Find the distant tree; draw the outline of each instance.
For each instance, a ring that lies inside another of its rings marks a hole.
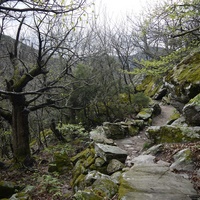
[[[59,103],[63,98],[59,94],[66,90],[68,84],[59,84],[69,72],[70,69],[73,64],[73,60],[74,54],[70,47],[65,45],[70,34],[74,32],[85,13],[87,5],[86,0],[76,1],[17,1],[5,0],[0,2],[0,15],[2,19],[1,30],[1,44],[5,45],[7,50],[3,56],[9,58],[9,63],[6,64],[6,70],[10,70],[9,74],[1,68],[1,83],[0,96],[1,100],[0,115],[9,122],[12,128],[12,140],[13,152],[15,160],[22,163],[31,157],[29,142],[30,133],[29,128],[29,122],[28,117],[30,112],[46,107],[59,108]],[[27,63],[26,52],[22,52],[20,37],[23,33],[28,39],[32,38],[32,46],[36,50],[32,50],[31,58]],[[3,39],[3,35],[9,27],[9,25],[19,26],[15,31],[15,41],[11,44]],[[58,62],[54,62],[58,59],[60,51],[65,51],[65,66],[60,66]],[[9,107],[5,107],[7,101],[10,101]]]

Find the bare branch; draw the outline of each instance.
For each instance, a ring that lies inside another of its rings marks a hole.
[[[80,8],[85,2],[85,0],[83,0],[77,5],[71,8],[66,9],[66,6],[58,5],[56,6],[52,4],[49,7],[48,4],[41,6],[35,4],[31,7],[23,8],[14,7],[0,6],[0,10],[10,11],[22,13],[34,11],[38,12],[49,13],[60,14],[64,14],[75,11],[76,10]],[[1,5],[6,2],[10,2],[5,0],[6,1],[1,1],[0,4]],[[31,3],[27,3],[28,7],[30,4]]]
[[[200,26],[199,26],[195,28],[187,31],[182,32],[178,34],[170,36],[173,38],[180,37],[190,33],[192,33],[200,29]]]

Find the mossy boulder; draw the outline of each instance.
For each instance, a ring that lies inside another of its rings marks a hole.
[[[138,126],[133,125],[129,125],[128,128],[129,136],[135,136],[139,134],[140,127]]]
[[[170,92],[171,104],[180,112],[182,112],[182,110],[185,104],[189,102],[189,100],[193,98],[198,94],[200,93],[200,52],[199,50],[195,52],[193,52],[188,56],[181,62],[170,71],[168,73],[166,77],[165,78],[165,84],[168,89],[169,94]]]
[[[82,186],[82,181],[83,183],[84,178],[88,171],[83,165],[83,160],[78,160],[74,167],[72,172],[72,176],[71,185],[74,190],[80,189],[78,188]]]
[[[95,160],[95,166],[98,167],[102,167],[105,163],[106,162],[103,158],[99,157],[98,156]]]
[[[121,139],[125,138],[128,134],[128,128],[127,126],[123,126],[119,123],[113,123],[105,122],[103,125],[104,130],[107,138],[116,139]]]
[[[108,174],[112,174],[112,173],[122,170],[125,166],[123,163],[116,159],[112,159],[109,163],[107,167],[107,170]]]
[[[112,179],[108,176],[101,174],[97,172],[92,173],[94,174],[89,174],[87,178],[86,179],[87,184],[86,185],[91,187],[86,187],[85,189],[77,191],[73,197],[73,199],[80,200],[96,200],[101,199],[99,200],[107,199],[111,199],[118,191],[118,186],[115,181],[111,180]],[[90,181],[89,179],[90,177]]]
[[[101,178],[103,179],[98,179],[94,182],[92,186],[92,190],[93,190],[95,194],[97,194],[102,197],[102,199],[108,198],[106,199],[112,199],[112,198],[118,191],[118,185],[116,183],[109,179]]]
[[[153,126],[149,127],[146,131],[146,133],[148,137],[154,144],[165,143],[171,143],[188,142],[192,142],[199,141],[200,137],[200,127],[181,127],[169,125],[165,126]]]
[[[194,165],[193,161],[192,154],[191,150],[188,148],[186,149],[181,150],[178,152],[173,156],[174,162],[170,167],[173,171],[175,169],[179,171],[184,170],[189,171],[193,171],[194,169]]]
[[[137,114],[136,118],[144,120],[147,120],[152,117],[153,111],[153,109],[151,108],[144,108]]]
[[[186,120],[186,123],[193,126],[200,126],[200,94],[198,94],[198,95],[194,97],[194,98],[189,101],[189,103],[184,106],[183,110],[183,114]]]
[[[78,154],[72,158],[71,159],[74,164],[74,167],[72,171],[72,176],[71,185],[74,191],[82,190],[86,187],[90,186],[97,178],[102,178],[102,176],[107,176],[108,173],[113,173],[123,168],[127,155],[127,152],[123,150],[116,146],[107,145],[99,143],[95,143],[93,148],[92,149],[93,145],[90,145],[90,148],[88,148]],[[111,166],[110,160],[111,161],[113,159],[117,159],[116,163],[119,163]],[[104,175],[99,175],[99,174],[103,174]]]
[[[95,152],[91,144],[91,147],[86,149],[79,153],[75,156],[71,158],[71,160],[74,164],[74,167],[72,171],[72,176],[71,185],[75,191],[76,190],[81,189],[85,187],[84,183],[84,179],[90,169],[95,169],[94,165],[95,161]]]

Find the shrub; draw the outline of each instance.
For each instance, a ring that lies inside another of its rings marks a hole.
[[[142,108],[147,107],[148,107],[150,102],[150,98],[145,95],[145,94],[141,92],[139,93],[135,93],[137,94],[133,95],[132,102],[135,107],[136,111],[140,111]]]

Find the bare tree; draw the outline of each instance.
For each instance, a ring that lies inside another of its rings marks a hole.
[[[22,162],[30,158],[31,154],[30,152],[29,139],[30,134],[28,117],[30,112],[49,106],[59,109],[58,102],[64,100],[59,96],[60,90],[65,90],[68,85],[59,84],[62,79],[68,74],[69,69],[73,63],[73,54],[69,47],[66,47],[65,41],[78,25],[81,17],[85,13],[85,9],[87,5],[86,0],[76,1],[7,1],[0,1],[1,16],[8,20],[8,21],[12,19],[16,26],[18,26],[15,37],[15,41],[10,45],[6,47],[7,51],[6,55],[12,67],[7,66],[7,69],[10,69],[11,73],[1,73],[2,79],[0,79],[5,81],[1,83],[0,96],[1,98],[0,115],[9,122],[12,127],[12,141],[14,157],[17,161]],[[32,42],[33,46],[31,60],[27,60],[23,54],[27,55],[20,47],[23,45],[20,41],[20,34],[26,31],[32,38]],[[56,60],[58,60],[59,52],[63,47],[69,56],[65,57],[66,61],[65,66],[61,68]],[[5,103],[4,102],[9,100],[11,106],[8,110],[4,107]],[[2,31],[7,27],[1,27]],[[2,43],[6,44],[2,39]]]

